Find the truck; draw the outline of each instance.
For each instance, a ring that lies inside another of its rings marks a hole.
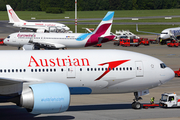
[[[180,107],[180,96],[176,96],[178,95],[174,93],[165,93],[161,95],[161,98],[159,102],[160,107],[170,108],[171,107]]]
[[[180,43],[176,40],[171,40],[171,42],[167,43],[167,46],[170,47],[176,47],[180,46]]]
[[[138,47],[139,45],[139,39],[132,39],[123,38],[119,39],[119,40],[114,42],[114,46],[115,45],[119,46],[120,45],[124,47],[131,46],[133,46]]]
[[[180,67],[179,70],[173,72],[175,73],[175,77],[180,77]]]

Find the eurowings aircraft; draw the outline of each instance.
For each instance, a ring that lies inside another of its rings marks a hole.
[[[115,35],[111,34],[111,29],[113,20],[114,12],[108,12],[106,15],[95,30],[96,31],[94,31],[90,33],[31,33],[27,32],[19,33],[14,33],[10,35],[5,39],[4,40],[4,44],[18,47],[18,48],[23,47],[24,50],[41,49],[39,48],[52,49],[56,49],[73,47],[85,47],[95,45],[99,43],[102,43],[113,40],[115,37]]]
[[[61,51],[57,50],[51,51],[46,51],[42,50],[38,51],[17,51],[19,50],[11,51],[0,51],[1,58],[0,61],[0,101],[3,102],[10,101],[15,103],[19,106],[26,108],[28,112],[35,114],[52,113],[57,113],[63,112],[67,110],[70,104],[70,96],[80,94],[102,94],[125,93],[134,93],[135,99],[131,106],[135,109],[140,109],[141,105],[138,101],[141,96],[149,93],[149,89],[160,86],[165,83],[174,78],[174,74],[173,70],[168,67],[160,60],[156,58],[146,55],[138,53],[120,50],[69,50]]]
[[[143,31],[139,31],[138,29],[138,25],[136,25],[136,31],[139,32],[145,33],[154,34],[159,36],[159,40],[162,39],[162,43],[160,44],[164,44],[168,41],[171,40],[175,37],[178,39],[180,39],[180,27],[170,28],[165,29],[160,33],[149,32]]]
[[[53,30],[59,30],[63,32],[71,30],[70,29],[70,28],[63,24],[51,22],[29,22],[22,20],[19,18],[11,7],[10,5],[6,5],[8,15],[9,19],[9,23],[11,23],[14,25],[12,26],[19,27],[25,29],[30,29],[36,32],[42,32],[40,33],[48,31],[55,29]]]

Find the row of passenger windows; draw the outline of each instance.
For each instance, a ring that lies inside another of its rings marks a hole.
[[[10,72],[26,72],[26,69],[2,69],[4,70],[0,69],[0,73],[5,72],[3,73]]]
[[[31,69],[31,72],[56,72],[56,69]]]
[[[0,73],[5,72],[3,73],[10,72],[8,73],[13,72],[11,73],[18,72],[26,72],[26,69],[0,69]],[[56,69],[31,69],[31,72],[56,72]]]
[[[26,69],[0,69],[0,73],[5,72],[3,73],[10,72],[14,72],[12,73],[17,72],[26,72]],[[56,69],[31,69],[31,72],[56,72]],[[114,70],[119,71],[124,70],[122,71],[128,70],[126,71],[131,70],[132,70],[132,67],[125,67],[121,68],[122,67],[118,68],[111,68],[113,69],[109,68],[109,71],[110,70],[116,71]],[[108,69],[108,68],[87,68],[87,71],[107,71]],[[72,69],[70,68],[68,68],[68,71],[72,71]],[[62,67],[61,69],[62,73],[64,70]],[[80,71],[82,71],[82,68],[80,68]]]
[[[41,37],[36,37],[33,39],[74,39],[81,40],[83,38],[57,38],[49,37],[45,37],[39,38]],[[31,39],[33,37],[18,37],[18,39]]]
[[[119,67],[115,68],[87,68],[87,71],[107,71],[108,69],[111,70],[116,71],[114,70],[119,71],[124,70],[122,71],[128,70],[126,71],[131,70],[132,70],[132,67],[126,67],[120,68],[122,67],[118,68]],[[80,71],[82,71],[82,68],[80,68]]]

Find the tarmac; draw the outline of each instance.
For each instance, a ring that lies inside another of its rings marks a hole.
[[[29,113],[23,108],[21,108],[12,103],[0,103],[0,120],[6,119],[7,120],[15,119],[19,120],[23,119],[24,120],[30,120],[34,119],[41,120],[50,120],[48,119],[55,120],[180,120],[180,108],[169,108],[171,109],[159,108],[160,107],[145,109],[135,110],[131,108],[131,104],[133,101],[134,97],[133,93],[128,93],[126,94],[106,94],[84,95],[71,95],[71,101],[69,109],[65,113],[52,114],[48,114],[34,115]],[[77,49],[119,49],[137,52],[149,55],[157,58],[161,60],[169,67],[174,70],[178,70],[180,67],[180,47],[174,48],[176,47],[167,47],[166,45],[152,44],[149,46],[140,45],[139,47],[128,47],[114,46],[112,41],[107,43],[102,43],[102,47],[98,47],[76,48]],[[180,78],[177,77],[165,84],[159,87],[150,90],[150,94],[142,97],[144,99],[140,101],[143,105],[145,103],[149,103],[151,97],[155,97],[155,103],[158,103],[162,93],[168,92],[169,93],[175,93],[180,96]],[[17,48],[15,47],[4,46],[0,46],[0,50],[17,50]],[[156,38],[156,36],[148,35],[146,36],[140,36],[145,37],[152,39]],[[0,38],[9,35],[7,34],[0,34]]]

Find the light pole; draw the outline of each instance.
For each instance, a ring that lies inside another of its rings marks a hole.
[[[75,0],[75,33],[77,33],[77,0]]]

